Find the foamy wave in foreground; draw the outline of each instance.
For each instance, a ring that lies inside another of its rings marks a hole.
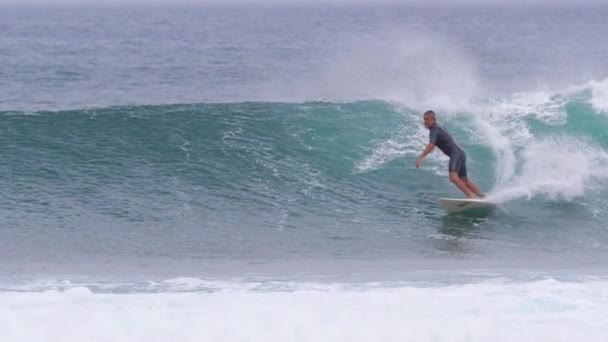
[[[215,291],[118,294],[95,293],[87,287],[79,286],[41,292],[0,292],[0,340],[5,341],[286,341],[603,341],[608,333],[608,322],[603,318],[608,308],[607,281],[561,282],[554,279],[523,283],[496,281],[446,286],[414,286],[403,284],[374,286],[316,285],[281,287],[268,290],[243,285],[225,286]],[[166,285],[200,286],[200,281],[185,278],[166,281]]]

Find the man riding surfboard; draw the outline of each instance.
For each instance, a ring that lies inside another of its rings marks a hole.
[[[417,160],[416,167],[420,167],[424,158],[433,151],[435,145],[445,154],[450,158],[448,168],[450,180],[469,198],[473,198],[473,192],[482,199],[484,196],[477,186],[467,177],[466,162],[466,155],[462,148],[455,142],[450,134],[442,127],[436,123],[435,111],[429,110],[424,113],[424,125],[429,131],[429,142],[424,150]]]

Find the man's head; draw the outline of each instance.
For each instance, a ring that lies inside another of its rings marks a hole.
[[[426,128],[430,128],[434,125],[436,121],[435,112],[431,110],[429,110],[424,113],[424,123]]]

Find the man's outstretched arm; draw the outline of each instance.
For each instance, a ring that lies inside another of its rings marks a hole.
[[[416,163],[416,167],[419,168],[421,165],[424,158],[430,153],[431,153],[435,146],[435,144],[431,142],[432,143],[428,143],[421,155],[419,157]]]

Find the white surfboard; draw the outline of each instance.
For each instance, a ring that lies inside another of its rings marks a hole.
[[[496,208],[496,204],[482,199],[467,199],[445,198],[440,198],[439,201],[440,206],[449,213],[458,213],[472,211],[491,211]]]

